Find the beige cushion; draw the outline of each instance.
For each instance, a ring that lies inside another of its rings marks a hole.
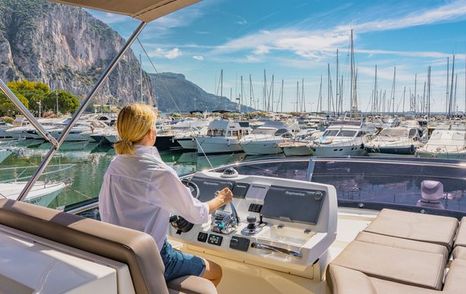
[[[179,278],[173,280],[168,283],[169,293],[199,294],[216,294],[217,291],[214,285],[211,281],[195,276],[188,276]]]
[[[466,260],[466,247],[458,246],[453,250],[453,251],[452,255],[453,259],[461,259]]]
[[[387,246],[355,240],[348,245],[332,263],[333,264],[349,268],[360,271],[372,277],[433,289],[441,289],[444,274],[445,260],[442,254],[421,251]]]
[[[370,278],[370,281],[375,290],[377,294],[448,294],[437,290],[432,290],[424,288],[407,285],[393,282],[379,279],[375,278]]]
[[[452,245],[458,224],[457,218],[423,214],[386,209],[383,209],[376,218],[364,231],[407,239],[427,242],[439,244],[447,247],[448,250],[451,250]]]
[[[444,292],[446,294],[462,294],[466,293],[466,260],[459,259],[455,259],[451,264],[445,281]]]
[[[356,238],[356,240],[364,242],[377,244],[404,249],[408,249],[427,252],[441,254],[446,261],[449,256],[448,252],[445,246],[440,245],[431,243],[415,241],[406,239],[399,238],[377,234],[365,232],[360,232]]]
[[[358,271],[343,267],[332,264],[330,264],[327,269],[326,276],[328,286],[330,287],[331,293],[338,294],[377,294],[370,281],[368,276]]]
[[[463,217],[460,223],[460,225],[457,233],[455,242],[455,246],[461,246],[466,247],[466,217]]]
[[[402,284],[370,277],[361,272],[332,264],[330,264],[326,273],[326,279],[332,293],[335,294],[441,294],[442,292],[434,290]]]

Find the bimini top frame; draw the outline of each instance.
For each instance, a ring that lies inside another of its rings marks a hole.
[[[15,105],[19,110],[46,140],[50,142],[52,146],[31,178],[25,186],[16,200],[22,201],[25,198],[34,184],[41,175],[54,155],[63,143],[71,130],[103,83],[115,67],[124,54],[131,46],[148,22],[197,2],[200,0],[94,0],[53,0],[51,1],[72,5],[126,15],[141,20],[139,25],[102,74],[90,92],[82,102],[80,106],[64,129],[58,140],[55,140],[41,125],[2,80],[0,78],[0,89]]]

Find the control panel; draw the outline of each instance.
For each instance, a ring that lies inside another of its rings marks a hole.
[[[223,256],[243,262],[256,264],[288,272],[304,272],[325,255],[329,247],[336,237],[337,223],[337,201],[336,192],[333,186],[303,181],[259,176],[239,175],[224,177],[222,173],[210,172],[198,172],[186,181],[194,183],[198,190],[196,194],[199,200],[205,202],[215,197],[215,192],[227,187],[232,190],[234,197],[231,205],[227,205],[213,213],[208,223],[195,225],[188,230],[170,229],[171,238],[184,243],[194,250],[200,250]]]

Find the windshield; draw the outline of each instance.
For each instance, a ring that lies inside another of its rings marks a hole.
[[[324,132],[322,136],[324,137],[329,136],[335,136],[337,135],[339,131],[337,130],[328,130]]]
[[[380,133],[379,135],[382,137],[407,137],[408,135],[408,130],[406,129],[398,129],[392,128],[394,129],[383,129]]]
[[[355,136],[357,132],[355,131],[345,130],[341,130],[338,134],[337,136],[340,137],[353,137]]]

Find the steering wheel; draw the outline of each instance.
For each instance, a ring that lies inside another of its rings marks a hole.
[[[188,221],[182,217],[180,216],[174,215],[170,217],[169,221],[172,226],[172,227],[176,229],[178,234],[184,232],[184,233],[189,231],[193,228],[193,224]],[[193,182],[189,179],[185,178],[180,181],[187,187],[188,187],[191,193],[192,197],[196,198],[197,199],[199,198],[200,192],[199,187]]]
[[[196,183],[193,182],[189,179],[185,178],[180,181],[187,187],[188,187],[190,191],[192,196],[197,199],[198,199],[200,195],[200,191],[199,188]]]

